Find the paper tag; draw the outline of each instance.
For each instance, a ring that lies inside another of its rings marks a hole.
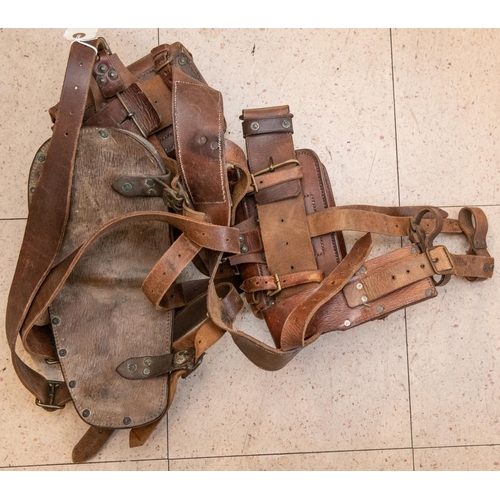
[[[64,34],[64,38],[71,41],[78,39],[81,41],[86,41],[93,40],[97,38],[97,34],[98,28],[68,28]]]

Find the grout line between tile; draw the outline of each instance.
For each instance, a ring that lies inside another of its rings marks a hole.
[[[268,453],[246,454],[203,456],[184,457],[172,458],[169,460],[185,460],[208,459],[231,458],[256,457],[281,456],[296,455],[330,454],[339,453],[373,452],[378,451],[410,450],[410,447],[389,447],[391,448],[357,449],[327,450],[317,451],[302,451],[283,453]]]
[[[397,179],[398,205],[401,206],[401,189],[400,184],[399,161],[398,141],[397,128],[396,106],[395,93],[395,88],[394,67],[393,46],[392,33],[392,29],[389,29],[390,41],[391,65],[392,88],[393,98],[394,125],[395,139],[396,168]]]
[[[394,120],[395,145],[397,181],[398,197],[398,203],[401,207],[401,191],[399,169],[399,155],[398,146],[397,123],[396,103],[395,94],[394,62],[393,48],[392,27],[389,31],[390,35],[391,68],[393,100]],[[405,338],[407,369],[408,396],[409,412],[410,436],[412,455],[412,465],[414,471],[415,469],[415,460],[413,442],[412,413],[411,402],[411,389],[410,384],[409,361],[408,332],[408,326],[406,308],[404,314]],[[403,241],[401,237],[401,246],[403,246]]]

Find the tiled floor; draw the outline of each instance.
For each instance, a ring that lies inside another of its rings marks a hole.
[[[0,469],[177,470],[500,470],[500,294],[496,277],[480,284],[454,279],[433,300],[348,332],[327,334],[278,373],[264,372],[247,361],[228,337],[212,347],[199,370],[181,383],[170,413],[143,448],[128,449],[128,433],[119,431],[90,465],[71,465],[71,450],[87,427],[71,407],[52,415],[38,408],[15,376],[5,341],[0,341]],[[414,205],[427,203],[444,207],[453,217],[464,204],[481,206],[490,220],[489,248],[493,256],[500,256],[500,149],[498,119],[500,104],[500,30],[258,30],[104,29],[99,32],[127,64],[137,59],[159,43],[181,41],[192,53],[207,82],[223,93],[229,137],[243,147],[239,118],[242,108],[289,104],[294,115],[295,145],[315,149],[327,167],[338,204]],[[2,318],[24,228],[27,174],[35,150],[51,134],[47,109],[58,101],[68,50],[61,30],[26,30],[0,29],[0,111],[0,179],[0,309]],[[246,312],[238,324],[263,336],[264,326]],[[375,237],[378,254],[400,244]]]

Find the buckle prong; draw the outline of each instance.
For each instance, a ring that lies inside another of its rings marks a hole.
[[[40,407],[41,407],[47,411],[52,411],[62,409],[66,406],[64,405],[54,405],[55,398],[55,394],[56,390],[62,382],[56,381],[47,381],[50,388],[49,397],[49,404],[43,403],[37,398],[35,400],[35,404]]]
[[[275,295],[282,291],[282,288],[280,279],[277,273],[274,276],[277,288],[276,290],[270,291],[266,294],[270,297]]]

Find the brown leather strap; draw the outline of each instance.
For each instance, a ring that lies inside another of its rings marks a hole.
[[[233,328],[224,311],[222,302],[216,298],[214,284],[209,287],[208,308],[210,317],[216,325],[229,331],[238,347],[253,363],[262,368],[273,371],[283,368],[302,348],[305,344],[304,339],[309,322],[319,308],[341,290],[352,276],[368,257],[372,244],[370,233],[365,235],[354,245],[352,250],[336,269],[322,283],[308,298],[305,302],[296,307],[289,316],[290,321],[285,323],[284,332],[285,345],[282,344],[281,349],[272,347],[256,339],[244,332]],[[310,344],[317,336],[308,340]]]
[[[8,300],[6,316],[6,331],[15,370],[23,384],[42,402],[47,400],[50,388],[45,379],[22,362],[15,352],[15,342],[34,297],[52,266],[63,240],[68,216],[73,172],[77,145],[81,124],[83,119],[95,53],[91,47],[78,43],[72,43],[60,101],[61,112],[55,124],[43,172],[32,200],[20,254]],[[56,394],[54,404],[58,405],[70,400],[69,393],[64,385]],[[100,41],[90,41],[91,45],[99,45]]]
[[[75,463],[82,463],[87,461],[94,457],[103,447],[114,433],[114,429],[107,429],[90,426],[85,434],[75,446],[72,453],[72,461]]]

